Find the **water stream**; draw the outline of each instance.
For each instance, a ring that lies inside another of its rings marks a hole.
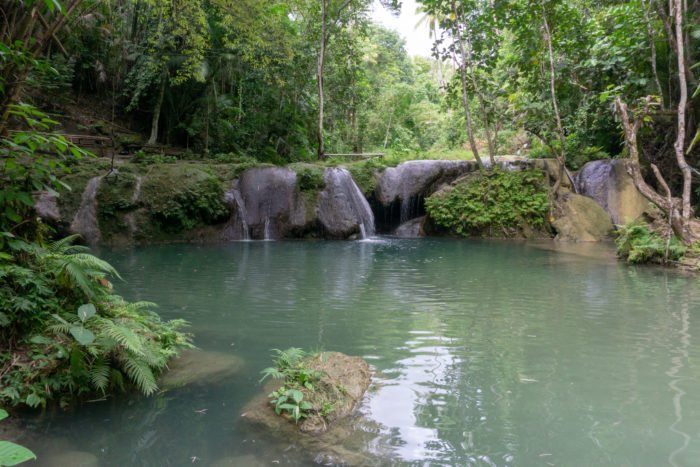
[[[88,244],[95,245],[100,241],[100,231],[97,216],[97,202],[96,195],[103,178],[103,176],[98,176],[90,179],[87,184],[81,198],[81,202],[79,208],[71,222],[70,229],[72,232],[79,233]]]
[[[310,465],[315,455],[297,444],[253,431],[240,416],[243,407],[259,390],[260,370],[269,365],[271,348],[331,349],[365,357],[376,370],[373,386],[360,409],[361,418],[336,442],[370,454],[378,465],[541,466],[694,466],[700,458],[700,340],[700,292],[696,279],[656,268],[629,267],[615,261],[611,250],[598,246],[566,246],[564,251],[517,242],[379,239],[372,242],[239,242],[218,246],[171,245],[101,252],[126,279],[114,285],[127,299],[158,301],[163,317],[188,319],[200,349],[234,355],[246,361],[241,372],[218,382],[196,385],[146,398],[132,396],[85,404],[68,412],[54,411],[23,418],[28,425],[27,445],[36,450],[44,465],[57,466],[58,455],[78,451],[89,453],[102,466]]]

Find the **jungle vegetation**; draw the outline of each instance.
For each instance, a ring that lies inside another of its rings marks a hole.
[[[575,170],[591,159],[624,157],[640,192],[661,208],[680,243],[688,246],[700,238],[694,210],[698,203],[699,126],[700,0],[419,0],[422,20],[431,26],[433,57],[408,57],[400,35],[371,22],[371,0],[0,0],[0,298],[0,403],[42,405],[55,394],[97,392],[132,383],[146,393],[155,391],[155,377],[178,347],[188,345],[179,322],[164,323],[143,304],[128,304],[113,294],[108,279],[118,277],[111,267],[73,244],[74,238],[58,239],[33,213],[33,197],[39,190],[67,190],[61,179],[78,159],[91,156],[62,135],[60,126],[109,136],[123,144],[132,138],[145,147],[176,147],[180,158],[226,161],[230,158],[278,164],[325,159],[336,153],[380,152],[407,157],[460,155],[473,158],[485,169],[485,159],[525,150],[533,157],[556,157],[564,168]],[[383,7],[398,11],[401,0],[383,0]],[[87,125],[74,115],[91,115]]]

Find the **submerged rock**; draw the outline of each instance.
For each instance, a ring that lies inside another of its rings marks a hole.
[[[574,242],[595,242],[609,239],[612,232],[613,226],[607,213],[595,201],[588,197],[571,193],[561,193],[555,207],[556,211],[555,220],[551,223],[557,234],[554,240]]]
[[[425,224],[427,220],[427,216],[422,216],[417,218],[413,219],[402,224],[393,232],[393,235],[402,238],[418,238],[425,237]]]
[[[279,441],[286,442],[313,458],[316,463],[340,465],[373,465],[378,463],[362,450],[366,445],[366,435],[375,435],[379,430],[366,430],[358,429],[358,420],[362,419],[353,415],[355,409],[369,386],[371,376],[369,365],[360,357],[352,357],[336,352],[326,352],[307,358],[304,363],[306,368],[319,372],[323,375],[314,385],[314,391],[303,390],[305,398],[314,408],[297,425],[291,420],[275,413],[268,396],[273,391],[280,387],[281,381],[272,381],[264,387],[262,393],[249,402],[244,408],[242,418],[249,424],[251,429],[260,431],[260,437],[273,437]]]
[[[91,453],[83,451],[71,450],[69,451],[59,452],[45,456],[39,456],[35,465],[50,467],[97,467],[100,465],[98,457]]]
[[[213,463],[210,467],[263,467],[269,465],[269,464],[261,460],[257,457],[251,454],[247,455],[222,458]]]
[[[329,424],[350,414],[362,398],[369,385],[371,378],[369,366],[362,358],[348,356],[338,352],[324,352],[316,356],[308,357],[304,362],[305,367],[322,375],[319,381],[315,382],[313,391],[302,389],[305,394],[305,400],[313,405],[313,410],[297,424],[282,416],[276,414],[269,400],[268,395],[283,384],[278,381],[274,381],[265,386],[263,393],[251,401],[244,409],[242,416],[251,423],[264,427],[272,431],[287,431],[318,434],[327,431]],[[323,406],[326,405],[333,410],[323,416]]]
[[[637,189],[631,176],[627,173],[624,160],[599,160],[586,163],[577,174],[575,178],[578,193],[594,199],[610,216],[614,224],[624,224],[637,219],[649,208],[650,203]]]
[[[347,170],[339,168],[329,168],[324,173],[325,189],[320,193],[317,211],[318,219],[327,234],[334,238],[347,238],[354,234],[359,234],[363,238],[374,235],[374,216],[369,204]]]
[[[195,384],[203,385],[216,384],[240,371],[245,362],[239,357],[229,354],[218,352],[203,351],[198,349],[190,349],[184,351],[168,365],[168,370],[159,378],[159,386],[164,389],[172,389]]]

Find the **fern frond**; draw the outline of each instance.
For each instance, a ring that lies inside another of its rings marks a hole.
[[[70,328],[70,324],[68,323],[58,323],[60,324],[56,324],[48,326],[47,329],[50,332],[56,334],[60,334],[67,335],[69,332]]]
[[[144,354],[144,345],[141,337],[125,326],[113,321],[105,319],[100,321],[98,325],[102,333],[106,336],[114,340],[126,350],[135,354],[142,355]]]
[[[104,359],[98,359],[93,365],[89,372],[89,375],[92,386],[96,389],[105,394],[109,383],[110,367]]]
[[[157,391],[158,387],[155,378],[151,369],[146,363],[140,360],[137,356],[124,353],[120,359],[124,370],[129,379],[130,379],[143,394],[150,395]]]

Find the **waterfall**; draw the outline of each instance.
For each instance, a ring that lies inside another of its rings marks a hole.
[[[232,188],[224,194],[224,198],[227,204],[235,206],[235,210],[230,219],[227,226],[224,231],[224,240],[237,240],[250,241],[250,229],[247,220],[248,215],[243,198],[238,185],[238,181],[234,181]]]
[[[264,231],[263,240],[267,241],[271,240],[270,231],[270,218],[269,216],[265,218],[264,227]]]
[[[355,216],[360,234],[363,239],[374,236],[375,234],[375,223],[374,216],[368,202],[348,171],[341,168],[331,168],[326,171],[327,185],[335,187],[345,198]]]
[[[232,192],[233,201],[235,202],[238,212],[238,219],[239,217],[242,233],[241,239],[245,241],[250,240],[250,236],[249,227],[246,220],[247,214],[243,200],[239,189],[235,188]]]
[[[129,234],[131,239],[133,240],[137,227],[135,217],[135,213],[133,210],[125,215],[125,221],[129,229]],[[142,184],[142,177],[136,177],[136,181],[133,194],[130,201],[133,209],[139,201]]]
[[[97,202],[96,195],[102,180],[103,176],[98,176],[90,179],[86,186],[81,198],[80,206],[73,219],[70,225],[70,230],[81,235],[89,245],[96,245],[100,239],[100,232],[97,217]]]

